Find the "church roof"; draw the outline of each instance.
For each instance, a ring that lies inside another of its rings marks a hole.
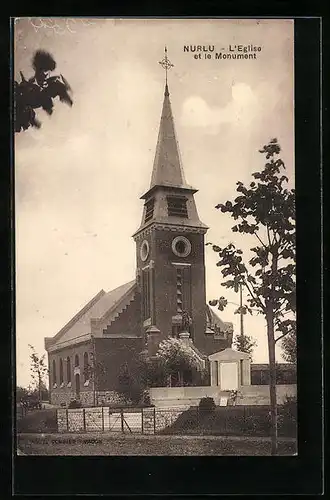
[[[123,308],[130,303],[134,296],[136,288],[136,280],[132,280],[108,292],[102,290],[97,294],[53,337],[45,339],[46,348],[56,346],[64,345],[74,343],[81,340],[87,339],[92,332],[92,321],[102,325],[109,324],[114,321]],[[211,308],[207,305],[206,311],[207,319],[207,327],[213,329],[217,325],[223,333],[232,328],[232,323],[223,322]]]
[[[126,295],[128,303],[131,299],[131,295],[134,293],[136,282],[133,280],[124,284],[109,292],[102,290],[67,323],[51,340],[52,341],[47,343],[51,345],[65,343],[71,340],[80,338],[91,333],[91,320],[100,320],[105,316],[109,317],[110,322],[111,318],[117,314],[117,308],[124,308],[123,299]]]
[[[219,317],[212,309],[208,304],[207,306],[207,327],[211,329],[213,329],[215,325],[216,326],[220,329],[221,332],[225,332],[231,329],[232,329],[233,325],[231,322],[226,322],[222,321]]]

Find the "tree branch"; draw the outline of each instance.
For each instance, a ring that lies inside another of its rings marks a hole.
[[[296,330],[293,329],[289,330],[290,331],[284,333],[277,338],[275,340],[275,344],[280,340],[292,332],[296,332],[294,331]]]
[[[270,235],[269,227],[267,223],[266,227],[267,229],[267,238],[268,236],[269,247],[272,246]]]
[[[253,233],[264,247],[265,248],[267,249],[267,247],[260,238],[256,232]]]
[[[265,307],[262,303],[258,296],[256,295],[255,294],[254,289],[253,292],[251,290],[248,282],[245,279],[245,285],[247,288],[252,298],[257,302],[259,302],[260,306],[265,313]],[[253,289],[253,284],[252,287]]]

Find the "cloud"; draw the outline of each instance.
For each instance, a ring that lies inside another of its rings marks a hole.
[[[233,83],[231,91],[231,99],[224,107],[210,106],[201,96],[191,96],[183,102],[181,120],[182,125],[189,127],[202,127],[206,128],[208,133],[217,133],[221,125],[228,124],[246,129],[257,119],[262,119],[264,111],[265,102],[267,102],[270,108],[275,106],[277,102],[277,91],[261,83],[254,92],[246,83]]]

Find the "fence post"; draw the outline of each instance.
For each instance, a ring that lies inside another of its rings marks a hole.
[[[66,417],[67,431],[69,431],[69,420],[68,407],[66,410]]]
[[[124,416],[122,407],[120,411],[121,417],[121,428],[123,434],[124,432]]]
[[[85,408],[83,408],[83,423],[84,431],[86,431],[86,419],[85,412]]]
[[[104,410],[103,406],[101,407],[102,411],[102,430],[104,433]]]
[[[141,409],[141,433],[144,434],[143,418],[143,406]]]
[[[154,423],[153,421],[154,427],[154,434],[156,434],[156,409],[154,406],[154,419],[153,417]]]

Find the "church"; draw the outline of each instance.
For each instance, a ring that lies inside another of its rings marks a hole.
[[[123,365],[133,370],[141,353],[146,350],[149,356],[155,355],[160,342],[170,336],[182,339],[206,367],[209,356],[232,346],[233,325],[222,321],[206,303],[204,240],[208,227],[200,220],[193,195],[198,191],[187,183],[180,157],[171,106],[169,88],[166,80],[162,111],[150,185],[141,198],[143,203],[141,224],[133,235],[136,246],[136,278],[109,292],[102,290],[94,297],[53,337],[45,338],[45,348],[48,354],[50,400],[53,405],[67,404],[74,399],[79,399],[83,405],[92,405],[101,400],[105,405],[120,402],[118,390],[118,377]],[[95,377],[91,372],[90,366],[104,366],[102,376]]]

